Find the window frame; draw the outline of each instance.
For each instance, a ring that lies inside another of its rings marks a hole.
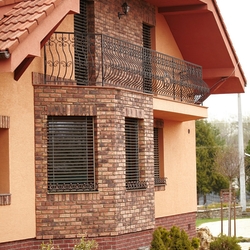
[[[140,120],[136,118],[125,117],[125,147],[126,169],[126,189],[129,190],[146,189],[147,187],[147,183],[144,179],[141,172],[142,170],[140,164],[140,155],[139,151],[140,143],[140,133],[139,129],[140,125]]]
[[[48,191],[49,193],[66,192],[86,192],[97,191],[95,160],[95,140],[94,117],[90,116],[48,116],[47,129],[47,171]]]
[[[166,185],[166,177],[164,177],[165,173],[164,172],[164,148],[163,135],[164,121],[160,119],[155,119],[154,122],[154,180],[155,186],[161,186]]]

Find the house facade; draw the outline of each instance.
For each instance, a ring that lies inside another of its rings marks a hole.
[[[126,2],[114,0],[5,0],[0,3],[0,195],[0,249],[39,249],[41,243],[51,239],[62,249],[71,249],[84,234],[98,242],[100,249],[139,249],[150,245],[153,231],[158,226],[169,228],[175,224],[185,230],[191,237],[195,236],[196,196],[195,120],[207,117],[207,109],[201,103],[212,94],[225,93],[242,93],[246,84],[244,75],[215,1],[187,0],[172,1],[152,0],[131,0]]]

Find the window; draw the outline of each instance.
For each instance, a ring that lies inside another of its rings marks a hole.
[[[1,194],[5,194],[9,193],[9,188],[10,190],[9,183],[9,130],[7,129],[0,128],[0,171],[0,192]]]
[[[6,205],[10,205],[11,204],[10,183],[10,179],[9,158],[9,135],[10,117],[6,116],[0,116],[0,206]]]
[[[95,170],[94,127],[93,117],[54,117],[48,117],[47,135],[48,139],[48,192],[74,192],[95,191],[97,188],[95,177]]]
[[[143,23],[142,31],[143,35],[143,48],[144,46],[143,53],[143,69],[144,73],[143,77],[144,91],[146,93],[152,93],[152,61],[151,56],[152,58],[151,51],[151,26],[147,25],[148,24]]]
[[[156,184],[156,179],[160,177],[160,167],[159,150],[159,128],[154,128],[154,172],[155,182]]]
[[[141,180],[140,172],[139,159],[139,133],[138,135],[139,129],[139,120],[134,118],[125,118],[125,137],[126,169],[126,188],[129,189],[145,189],[147,186],[146,182]]]
[[[165,185],[166,183],[166,178],[164,178],[164,173],[163,154],[163,129],[164,123],[163,121],[158,119],[159,120],[155,120],[154,135],[154,173],[155,185]]]
[[[75,78],[77,82],[77,84],[84,85],[88,85],[88,48],[88,35],[87,37],[88,31],[88,22],[87,1],[85,0],[80,0],[79,5],[80,13],[74,15],[74,23],[75,39],[74,37],[75,44],[74,49],[75,47]]]

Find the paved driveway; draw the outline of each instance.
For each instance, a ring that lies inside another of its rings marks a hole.
[[[236,235],[237,237],[241,236],[243,237],[250,238],[250,219],[237,219],[236,222]],[[217,222],[212,222],[204,223],[198,227],[204,228],[208,228],[209,229],[213,236],[218,236],[221,232],[221,222],[219,221]],[[227,235],[228,233],[228,221],[223,220],[223,234]],[[240,243],[242,250],[249,250],[250,246],[250,243]],[[231,236],[235,235],[234,234],[234,222],[232,219],[231,228]]]

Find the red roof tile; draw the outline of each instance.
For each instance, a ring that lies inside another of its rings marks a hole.
[[[16,42],[18,41],[20,43],[45,19],[56,7],[62,0],[21,0],[23,1],[17,0],[0,0],[0,7],[12,4],[17,3],[17,4],[13,6],[11,10],[4,14],[4,17],[0,21],[0,51],[8,50],[11,53],[17,46]]]
[[[0,7],[13,4],[23,1],[21,0],[0,0]]]

